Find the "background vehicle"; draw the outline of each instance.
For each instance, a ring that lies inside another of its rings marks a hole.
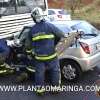
[[[25,26],[31,23],[34,23],[31,17],[31,10],[35,7],[41,7],[46,14],[47,14],[47,10],[48,6],[47,4],[47,0],[0,0],[0,38],[2,38],[11,37],[12,35],[12,33],[20,31],[23,27],[24,26]]]
[[[39,7],[43,9],[43,11],[46,11],[47,9],[47,0],[27,0],[29,1],[25,0],[1,0],[0,3],[0,12],[1,16],[16,15],[18,14],[31,13],[31,10],[35,7]],[[4,9],[5,9],[5,11],[1,11]]]
[[[81,28],[81,34],[82,34],[80,38],[74,41],[69,48],[65,50],[59,58],[60,59],[61,69],[62,77],[67,80],[72,81],[78,79],[79,77],[82,73],[82,72],[87,71],[96,66],[100,61],[100,31],[98,30],[90,24],[89,23],[85,21],[81,21],[77,20],[78,21],[67,21],[62,23],[54,22],[52,23],[54,24],[58,27],[63,31],[66,33],[67,31],[68,33],[68,29],[75,30],[80,30]]]
[[[51,21],[62,21],[71,20],[71,16],[70,13],[63,9],[48,9],[48,19]]]

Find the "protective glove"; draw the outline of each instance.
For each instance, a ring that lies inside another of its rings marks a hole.
[[[14,41],[12,40],[6,40],[7,42],[7,46],[13,47],[14,43]]]
[[[13,46],[17,47],[21,47],[23,45],[21,44],[19,39],[14,39],[16,40],[7,40],[7,45],[11,47],[15,47]]]
[[[74,30],[70,32],[66,34],[65,33],[65,38],[69,37],[73,35],[73,37],[74,37],[78,39],[82,34],[81,35],[81,30]]]
[[[19,39],[15,39],[14,42],[14,46],[16,47],[20,47],[21,45],[20,40]]]

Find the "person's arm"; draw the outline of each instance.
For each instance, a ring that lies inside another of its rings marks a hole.
[[[26,39],[25,40],[25,48],[29,51],[31,51],[32,47],[32,35],[31,30],[28,34]]]
[[[53,25],[50,26],[52,30],[52,33],[56,36],[55,39],[55,43],[58,56],[59,55],[67,48],[68,48],[75,39],[79,34],[79,32],[77,31],[70,32],[68,35],[68,33],[64,33],[58,29],[58,28]]]
[[[24,28],[21,33],[19,37],[17,38],[21,41],[19,42],[23,44],[28,37],[29,30],[28,32],[26,28]]]
[[[73,42],[78,41],[76,40],[79,34],[79,32],[77,31],[73,31],[68,34],[70,35],[68,35],[64,38],[62,38],[56,46],[56,50],[58,55],[60,56],[68,47],[70,47]]]
[[[20,42],[20,44],[24,45],[26,47],[24,48],[29,48],[31,44],[31,27],[25,27],[22,31],[19,37],[18,38]]]

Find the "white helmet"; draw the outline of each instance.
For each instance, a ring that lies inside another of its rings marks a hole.
[[[44,16],[43,11],[41,8],[37,7],[33,9],[31,13],[31,16],[36,23],[39,22],[41,22],[41,20],[44,20]]]

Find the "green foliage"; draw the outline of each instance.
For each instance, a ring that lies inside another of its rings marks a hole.
[[[66,6],[64,7],[68,9],[69,8],[72,14],[73,15],[76,9],[80,9],[78,8],[82,7],[82,0],[65,0],[65,4]]]
[[[100,7],[100,0],[95,0],[94,3],[97,7]]]
[[[100,23],[100,0],[94,0],[94,2],[86,6],[85,6],[82,8],[78,10],[75,10],[75,12],[73,16],[71,17],[74,19],[81,19],[86,20],[93,23]]]

